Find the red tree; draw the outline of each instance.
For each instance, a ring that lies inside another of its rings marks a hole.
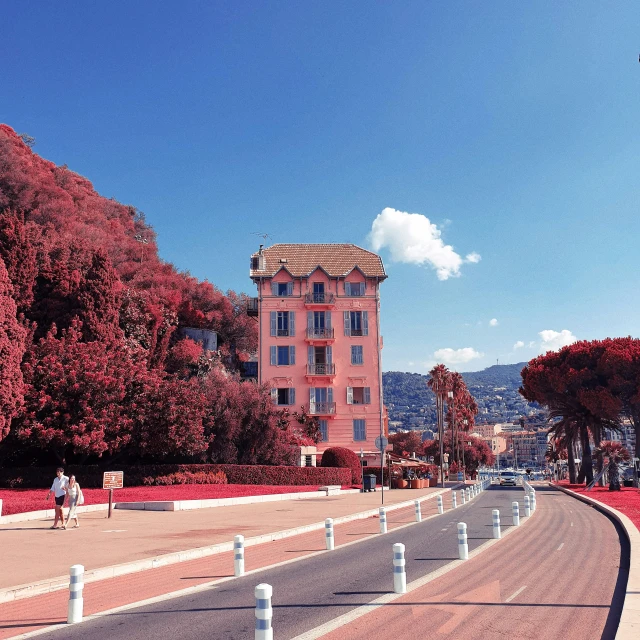
[[[419,454],[423,446],[420,434],[414,431],[410,431],[408,432],[398,432],[390,435],[388,439],[389,443],[393,445],[393,453],[402,456],[408,456],[415,452]]]
[[[25,348],[25,340],[27,332],[16,319],[16,306],[13,296],[13,288],[10,282],[4,262],[0,257],[0,441],[8,435],[12,420],[23,403],[23,379],[20,367]]]

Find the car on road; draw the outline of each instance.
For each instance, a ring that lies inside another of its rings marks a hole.
[[[509,471],[505,471],[500,474],[500,486],[506,486],[510,485],[512,486],[516,486],[516,477],[514,472]]]

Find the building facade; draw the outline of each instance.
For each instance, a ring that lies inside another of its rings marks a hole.
[[[277,244],[252,254],[250,276],[258,288],[257,313],[259,327],[258,382],[270,384],[273,403],[297,411],[302,406],[311,414],[318,417],[323,439],[318,445],[319,453],[330,446],[340,446],[364,453],[370,464],[375,464],[375,438],[386,431],[381,385],[380,284],[387,278],[380,256],[351,244]]]

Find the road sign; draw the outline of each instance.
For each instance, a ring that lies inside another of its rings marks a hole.
[[[382,450],[386,449],[387,445],[388,447],[389,442],[387,438],[383,436],[378,436],[375,441],[375,445],[377,449]]]
[[[103,489],[116,489],[123,488],[123,471],[114,471],[112,472],[104,472],[103,479]]]

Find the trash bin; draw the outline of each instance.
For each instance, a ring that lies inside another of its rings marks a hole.
[[[372,474],[364,475],[364,491],[376,491],[376,476]]]
[[[633,485],[633,478],[629,478],[631,479],[624,479],[623,482],[623,486],[628,487],[632,487]]]

